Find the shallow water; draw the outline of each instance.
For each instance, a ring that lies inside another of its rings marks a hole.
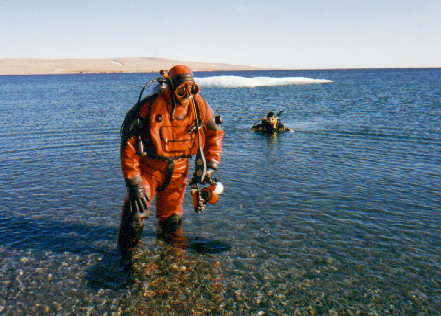
[[[223,164],[217,176],[226,186],[221,201],[201,215],[193,213],[187,193],[185,227],[189,238],[215,239],[232,247],[225,252],[208,254],[191,250],[184,252],[170,249],[155,239],[155,219],[148,220],[133,275],[120,269],[115,243],[121,203],[125,190],[119,167],[119,127],[126,111],[136,100],[143,83],[154,75],[138,74],[37,76],[0,76],[0,235],[0,314],[9,315],[40,313],[76,315],[124,313],[141,314],[186,314],[278,315],[438,315],[441,308],[441,143],[441,69],[378,70],[356,70],[196,73],[200,78],[226,74],[250,78],[272,77],[285,78],[297,77],[329,80],[333,83],[313,82],[282,86],[237,87],[240,83],[215,80],[216,85],[202,87],[202,93],[218,114],[223,115],[225,132]],[[270,110],[281,111],[283,122],[295,131],[274,137],[251,133],[249,127]]]

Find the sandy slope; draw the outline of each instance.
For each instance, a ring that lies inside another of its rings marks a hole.
[[[237,70],[246,70],[259,69],[256,67],[224,64],[220,63],[208,63],[184,61],[146,57],[131,57],[129,58],[82,59],[0,59],[0,75],[49,74],[82,73],[119,73],[156,72],[162,69],[167,69],[176,64],[185,64],[191,67],[195,71]]]

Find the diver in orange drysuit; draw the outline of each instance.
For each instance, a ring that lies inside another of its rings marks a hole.
[[[224,133],[220,126],[220,120],[216,119],[212,110],[199,93],[199,87],[195,82],[190,68],[183,65],[176,65],[167,72],[162,73],[166,79],[167,86],[154,95],[145,98],[136,104],[127,114],[122,127],[121,166],[128,193],[123,206],[118,241],[118,246],[123,257],[129,255],[140,239],[145,220],[150,214],[149,210],[151,203],[156,195],[156,216],[158,220],[158,237],[178,247],[186,247],[186,241],[182,229],[183,203],[189,165],[188,158],[193,157],[200,147],[205,157],[207,170],[205,179],[209,180],[218,167],[221,159],[222,140]]]

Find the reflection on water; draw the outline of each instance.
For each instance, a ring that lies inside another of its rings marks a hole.
[[[203,314],[221,313],[225,306],[224,281],[221,262],[210,257],[205,258],[192,256],[183,249],[178,249],[166,246],[154,251],[145,249],[139,250],[135,255],[132,278],[133,283],[129,295],[122,299],[121,309],[135,314],[140,311],[148,315],[168,315],[173,314],[177,311],[187,314]]]
[[[119,264],[116,239],[124,188],[119,165],[119,126],[129,106],[136,100],[139,88],[152,74],[33,76],[0,76],[0,197],[0,315],[58,314],[67,315],[136,314],[181,314],[277,315],[438,315],[441,308],[441,214],[441,126],[441,78],[439,69],[396,70],[298,71],[232,73],[244,77],[300,77],[329,79],[334,83],[250,88],[202,88],[207,100],[224,119],[225,139],[222,166],[216,177],[226,186],[222,199],[201,215],[187,211],[184,222],[186,234],[193,242],[193,247],[184,251],[175,250],[156,240],[155,218],[148,219],[132,273],[125,271]],[[253,133],[249,129],[255,121],[273,109],[283,110],[283,122],[295,131],[272,137]],[[184,208],[192,210],[191,200],[187,195]]]

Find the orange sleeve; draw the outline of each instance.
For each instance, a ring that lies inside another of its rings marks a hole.
[[[126,142],[122,144],[121,153],[121,166],[123,175],[125,179],[131,179],[137,176],[141,176],[140,167],[140,157],[137,153],[136,146],[137,146],[136,142],[137,138],[136,136],[131,136]]]
[[[222,142],[224,134],[224,130],[215,130],[207,129],[205,134],[206,134],[204,153],[206,160],[212,164],[214,163],[213,167],[217,169],[217,165],[221,162],[222,146]]]
[[[221,129],[220,125],[217,125],[214,120],[214,115],[213,111],[209,105],[203,102],[205,107],[203,122],[204,122],[204,129],[205,139],[204,154],[206,159],[209,164],[216,169],[221,160],[222,148],[222,143],[224,135],[224,131]]]

